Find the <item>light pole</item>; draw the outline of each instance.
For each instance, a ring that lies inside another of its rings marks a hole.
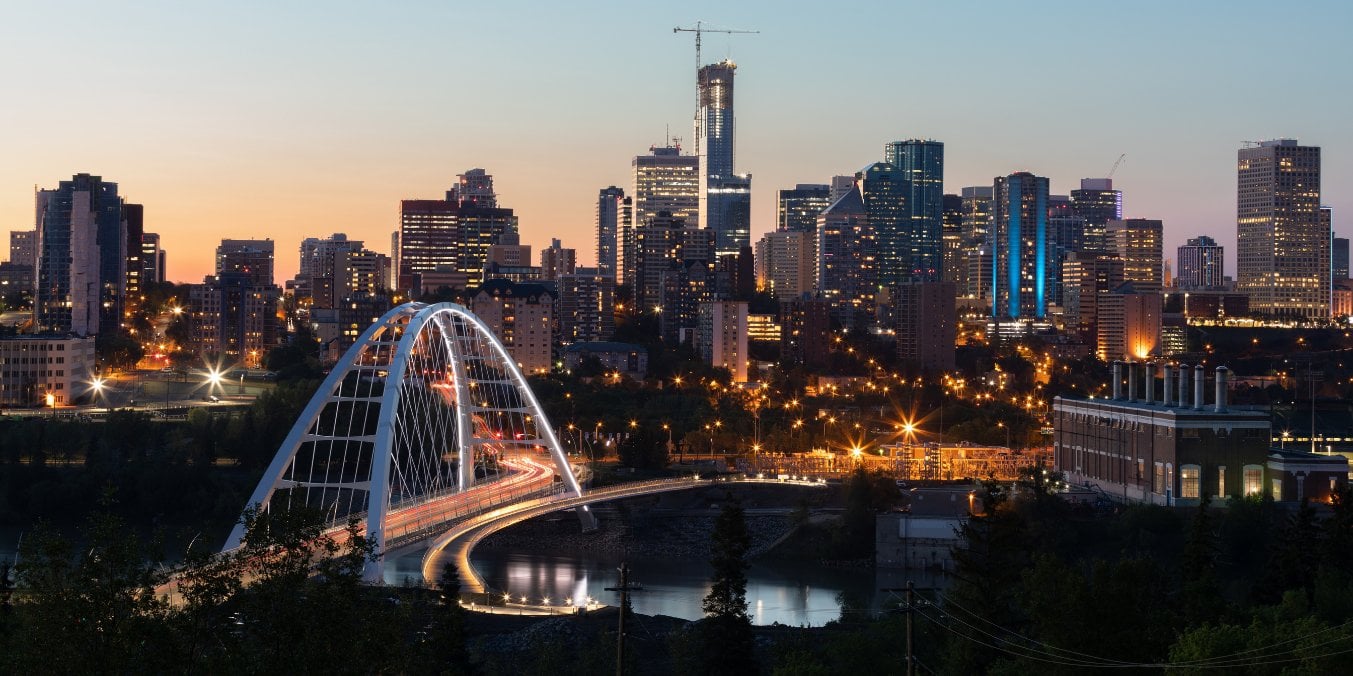
[[[674,447],[672,437],[672,431],[669,423],[664,423],[661,427],[668,432],[668,438],[666,447],[669,460],[670,458],[670,454]],[[681,464],[680,459],[678,464]]]
[[[1005,429],[1006,447],[1007,450],[1011,450],[1010,443],[1010,428],[1002,421],[998,422],[998,427]]]
[[[96,410],[98,406],[98,401],[101,397],[105,383],[104,378],[96,376],[91,382],[91,388],[94,395],[94,406]]]
[[[51,414],[52,418],[55,418],[56,408],[56,399],[54,394],[50,391],[45,394],[45,401],[46,405],[50,407],[52,412]]]

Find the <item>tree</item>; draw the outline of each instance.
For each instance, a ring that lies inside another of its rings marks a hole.
[[[109,512],[114,504],[111,491],[106,491],[98,511],[89,518],[81,534],[84,543],[78,546],[44,527],[25,549],[26,555],[17,568],[25,600],[15,605],[16,625],[8,646],[0,645],[0,673],[151,673],[175,670],[177,654],[166,621],[169,606],[155,596],[154,589],[163,579],[155,562],[161,558],[129,531],[126,523]],[[159,650],[145,651],[147,645],[157,646]]]
[[[96,355],[103,364],[119,369],[133,369],[144,355],[144,351],[140,343],[124,331],[98,333],[95,341]]]
[[[1182,612],[1187,625],[1195,625],[1219,619],[1225,608],[1217,578],[1216,564],[1218,545],[1210,510],[1210,499],[1206,497],[1201,500],[1190,527],[1181,557],[1180,567]]]
[[[747,610],[746,592],[748,563],[746,557],[750,544],[743,508],[730,494],[725,501],[715,524],[711,542],[711,589],[701,604],[707,618],[701,622],[698,640],[700,671],[706,674],[755,674],[758,668],[754,653],[754,639]]]

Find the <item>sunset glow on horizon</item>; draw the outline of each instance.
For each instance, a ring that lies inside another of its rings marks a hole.
[[[1017,5],[910,3],[828,12],[810,3],[701,4],[674,6],[407,3],[394,8],[360,3],[293,6],[251,3],[194,7],[76,3],[14,7],[0,32],[0,63],[10,104],[0,109],[6,159],[0,165],[0,230],[32,229],[34,192],[84,171],[117,183],[127,201],[145,205],[145,230],[161,234],[171,281],[195,282],[212,272],[213,249],[222,237],[275,239],[278,284],[296,273],[299,240],[342,232],[384,253],[399,224],[399,200],[441,197],[460,172],[480,166],[494,176],[501,205],[516,210],[523,242],[539,248],[560,237],[585,266],[594,262],[596,191],[612,184],[631,190],[631,160],[670,134],[690,141],[695,89],[693,38],[670,29],[703,19],[716,25],[760,30],[756,36],[705,35],[705,62],[731,57],[738,62],[737,166],[753,175],[752,240],[774,227],[776,191],[849,173],[881,158],[885,141],[929,137],[946,143],[945,193],[1023,169],[1051,178],[1053,193],[1066,194],[1084,177],[1101,177],[1126,152],[1113,181],[1124,192],[1125,216],[1163,219],[1166,257],[1187,238],[1208,233],[1226,247],[1227,270],[1235,270],[1235,152],[1246,141],[1289,136],[1324,149],[1324,193],[1340,237],[1353,205],[1353,136],[1345,118],[1353,105],[1353,49],[1343,36],[1353,10],[1336,2],[1274,7],[1259,3],[1152,4],[1153,11],[1080,3]],[[1251,41],[1278,13],[1304,35],[1290,61]],[[1304,91],[1303,105],[1291,105],[1291,92]]]

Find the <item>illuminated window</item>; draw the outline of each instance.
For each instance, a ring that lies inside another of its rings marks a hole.
[[[1243,469],[1243,476],[1244,488],[1243,492],[1245,496],[1257,495],[1262,492],[1262,480],[1263,470],[1261,465],[1246,465]]]
[[[1197,499],[1201,497],[1201,473],[1199,465],[1182,465],[1180,468],[1180,497],[1187,499]]]

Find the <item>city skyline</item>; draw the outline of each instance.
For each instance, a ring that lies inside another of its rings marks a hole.
[[[1163,220],[1167,255],[1190,238],[1208,234],[1226,248],[1227,270],[1235,270],[1236,151],[1247,141],[1288,137],[1323,149],[1323,204],[1332,207],[1334,232],[1347,236],[1353,202],[1353,136],[1340,117],[1353,101],[1351,74],[1339,68],[1353,53],[1337,34],[1352,12],[1331,2],[1274,9],[1255,3],[1172,8],[1164,4],[1129,14],[1069,4],[1045,4],[1037,14],[1011,7],[940,8],[914,4],[805,19],[809,5],[689,6],[680,10],[604,5],[526,12],[512,6],[445,8],[423,3],[397,10],[351,5],[320,16],[310,8],[269,8],[263,23],[250,5],[167,13],[78,3],[54,31],[43,7],[17,9],[4,34],[1,71],[22,104],[0,112],[8,160],[0,169],[0,217],[5,231],[33,228],[33,187],[50,188],[80,172],[101,176],[146,210],[144,228],[161,235],[171,281],[195,281],[212,271],[213,246],[221,238],[274,238],[278,280],[295,275],[301,239],[339,232],[374,244],[399,227],[399,200],[439,198],[470,167],[493,173],[502,204],[519,214],[522,242],[543,248],[553,236],[579,251],[579,264],[592,265],[597,190],[631,184],[631,161],[669,133],[692,145],[694,71],[692,36],[670,32],[701,17],[722,26],[760,30],[756,36],[705,35],[705,63],[731,58],[738,63],[738,170],[753,173],[752,242],[775,225],[777,191],[854,172],[879,160],[881,144],[913,137],[944,142],[946,194],[1022,170],[1049,177],[1053,194],[1068,194],[1083,178],[1104,176],[1121,152],[1128,157],[1113,178],[1124,194],[1124,217]],[[1246,47],[1247,31],[1269,15],[1304,27],[1303,54],[1289,63]],[[930,22],[945,29],[918,33],[914,50],[945,55],[945,62],[922,68],[869,57],[892,53],[880,41],[908,22]],[[1031,87],[1028,78],[1003,78],[988,65],[1015,48],[1046,72],[1045,86]],[[1263,82],[1283,82],[1282,93],[1306,90],[1302,107],[1263,92]],[[83,105],[71,105],[70,81],[84,83]],[[504,51],[503,36],[532,49]],[[1075,85],[1048,105],[1060,82]],[[615,94],[587,97],[577,92],[590,88]]]

